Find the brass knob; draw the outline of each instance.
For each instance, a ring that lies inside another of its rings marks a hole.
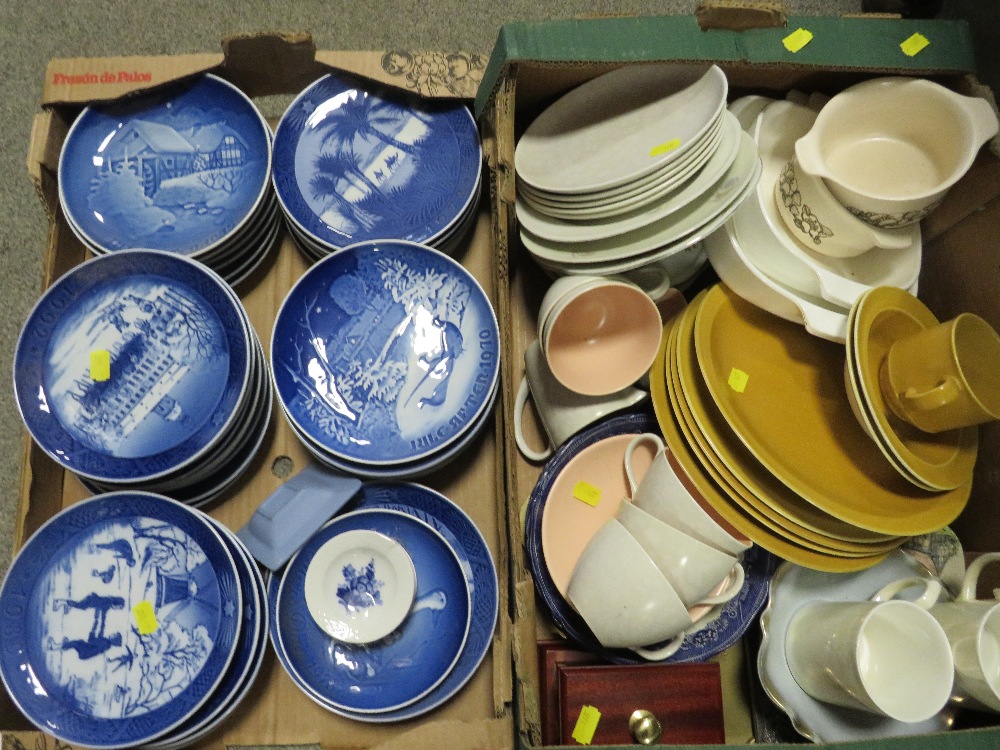
[[[645,745],[652,745],[657,743],[661,737],[662,733],[662,728],[660,723],[649,710],[640,709],[633,712],[629,720],[629,728],[632,736],[637,743]]]

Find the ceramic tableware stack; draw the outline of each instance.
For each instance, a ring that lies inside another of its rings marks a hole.
[[[679,286],[693,277],[706,261],[701,241],[728,218],[751,192],[761,172],[754,143],[726,107],[728,80],[717,66],[652,64],[621,68],[588,81],[559,98],[529,125],[514,151],[518,191],[516,210],[522,241],[537,263],[551,274],[660,274],[668,279],[666,286]]]
[[[457,251],[475,221],[481,189],[483,156],[477,126],[468,108],[460,103],[434,103],[342,74],[329,73],[310,85],[290,104],[275,130],[273,183],[288,227],[305,257],[315,261],[355,243],[380,239],[396,239],[426,244],[449,254]]]
[[[242,543],[225,527],[198,510],[159,495],[128,491],[96,496],[73,505],[54,515],[26,541],[15,557],[0,590],[0,612],[5,634],[0,652],[0,675],[11,698],[33,724],[69,745],[110,749],[139,746],[167,750],[190,746],[217,729],[248,696],[263,663],[269,629],[269,607],[262,574]]]
[[[274,384],[282,409],[293,431],[318,462],[330,468],[368,478],[413,478],[444,466],[469,446],[490,419],[499,383],[499,328],[492,306],[482,287],[464,267],[437,249],[400,239],[359,243],[329,255],[313,265],[289,291],[275,319],[271,347]]]
[[[24,323],[15,351],[13,374],[16,401],[25,425],[35,442],[60,466],[73,473],[92,491],[141,490],[163,494],[193,505],[207,503],[235,484],[252,463],[269,426],[273,399],[268,365],[262,346],[237,295],[224,280],[205,265],[179,254],[148,250],[123,250],[88,260],[67,272],[44,292]]]
[[[250,98],[227,81],[210,73],[126,100],[86,107],[72,124],[60,154],[58,175],[60,205],[74,234],[95,255],[113,254],[124,249],[144,248],[176,253],[205,263],[233,286],[243,281],[262,263],[276,242],[281,223],[271,181],[272,142],[270,127]]]
[[[362,722],[389,723],[418,717],[454,697],[478,669],[492,641],[499,605],[497,574],[492,557],[479,529],[464,511],[446,497],[421,485],[396,482],[365,483],[357,497],[338,515],[309,538],[283,569],[271,576],[266,587],[272,611],[270,638],[279,660],[295,685],[317,704],[338,715]]]

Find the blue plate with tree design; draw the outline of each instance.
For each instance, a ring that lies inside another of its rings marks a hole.
[[[123,101],[85,108],[71,126],[61,152],[58,169],[59,196],[64,213],[86,243],[104,252],[139,247],[190,255],[205,251],[231,238],[263,203],[270,185],[272,152],[269,126],[257,108],[242,91],[217,76],[207,74]]]
[[[273,180],[278,197],[288,217],[311,238],[332,250],[372,239],[393,238],[433,244],[434,239],[448,230],[468,209],[481,178],[482,152],[475,120],[465,105],[453,102],[434,102],[339,74],[328,74],[303,91],[287,109],[275,131]]]
[[[238,647],[244,601],[236,563],[219,534],[199,513],[175,501],[151,493],[121,492],[97,496],[76,504],[55,515],[31,536],[16,556],[0,590],[0,677],[20,709],[37,727],[72,745],[108,749],[141,745],[170,731],[195,713],[219,686]]]
[[[457,262],[433,248],[400,240],[363,242],[332,254],[311,267],[290,290],[275,319],[271,347],[272,373],[285,413],[299,431],[333,456],[357,463],[383,465],[412,461],[435,454],[465,434],[489,403],[499,372],[499,329],[492,306],[476,279]]]

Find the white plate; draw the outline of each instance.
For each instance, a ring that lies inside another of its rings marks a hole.
[[[515,169],[524,181],[541,190],[570,193],[592,192],[625,184],[657,171],[686,154],[709,129],[725,105],[729,85],[724,74],[718,66],[661,63],[622,67],[584,83],[567,93],[550,106],[528,127],[515,149]]]

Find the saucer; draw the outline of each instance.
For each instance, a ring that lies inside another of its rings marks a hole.
[[[927,721],[910,723],[818,701],[802,691],[792,676],[785,657],[784,644],[789,622],[800,607],[812,601],[862,602],[868,599],[888,583],[911,576],[928,576],[926,569],[906,553],[897,550],[876,566],[857,573],[837,574],[818,572],[786,562],[779,567],[772,580],[770,600],[761,617],[763,636],[758,656],[758,671],[765,690],[777,706],[787,713],[797,731],[814,742],[823,743],[878,740],[896,736],[906,736],[946,731],[953,724],[953,715],[948,709]]]

